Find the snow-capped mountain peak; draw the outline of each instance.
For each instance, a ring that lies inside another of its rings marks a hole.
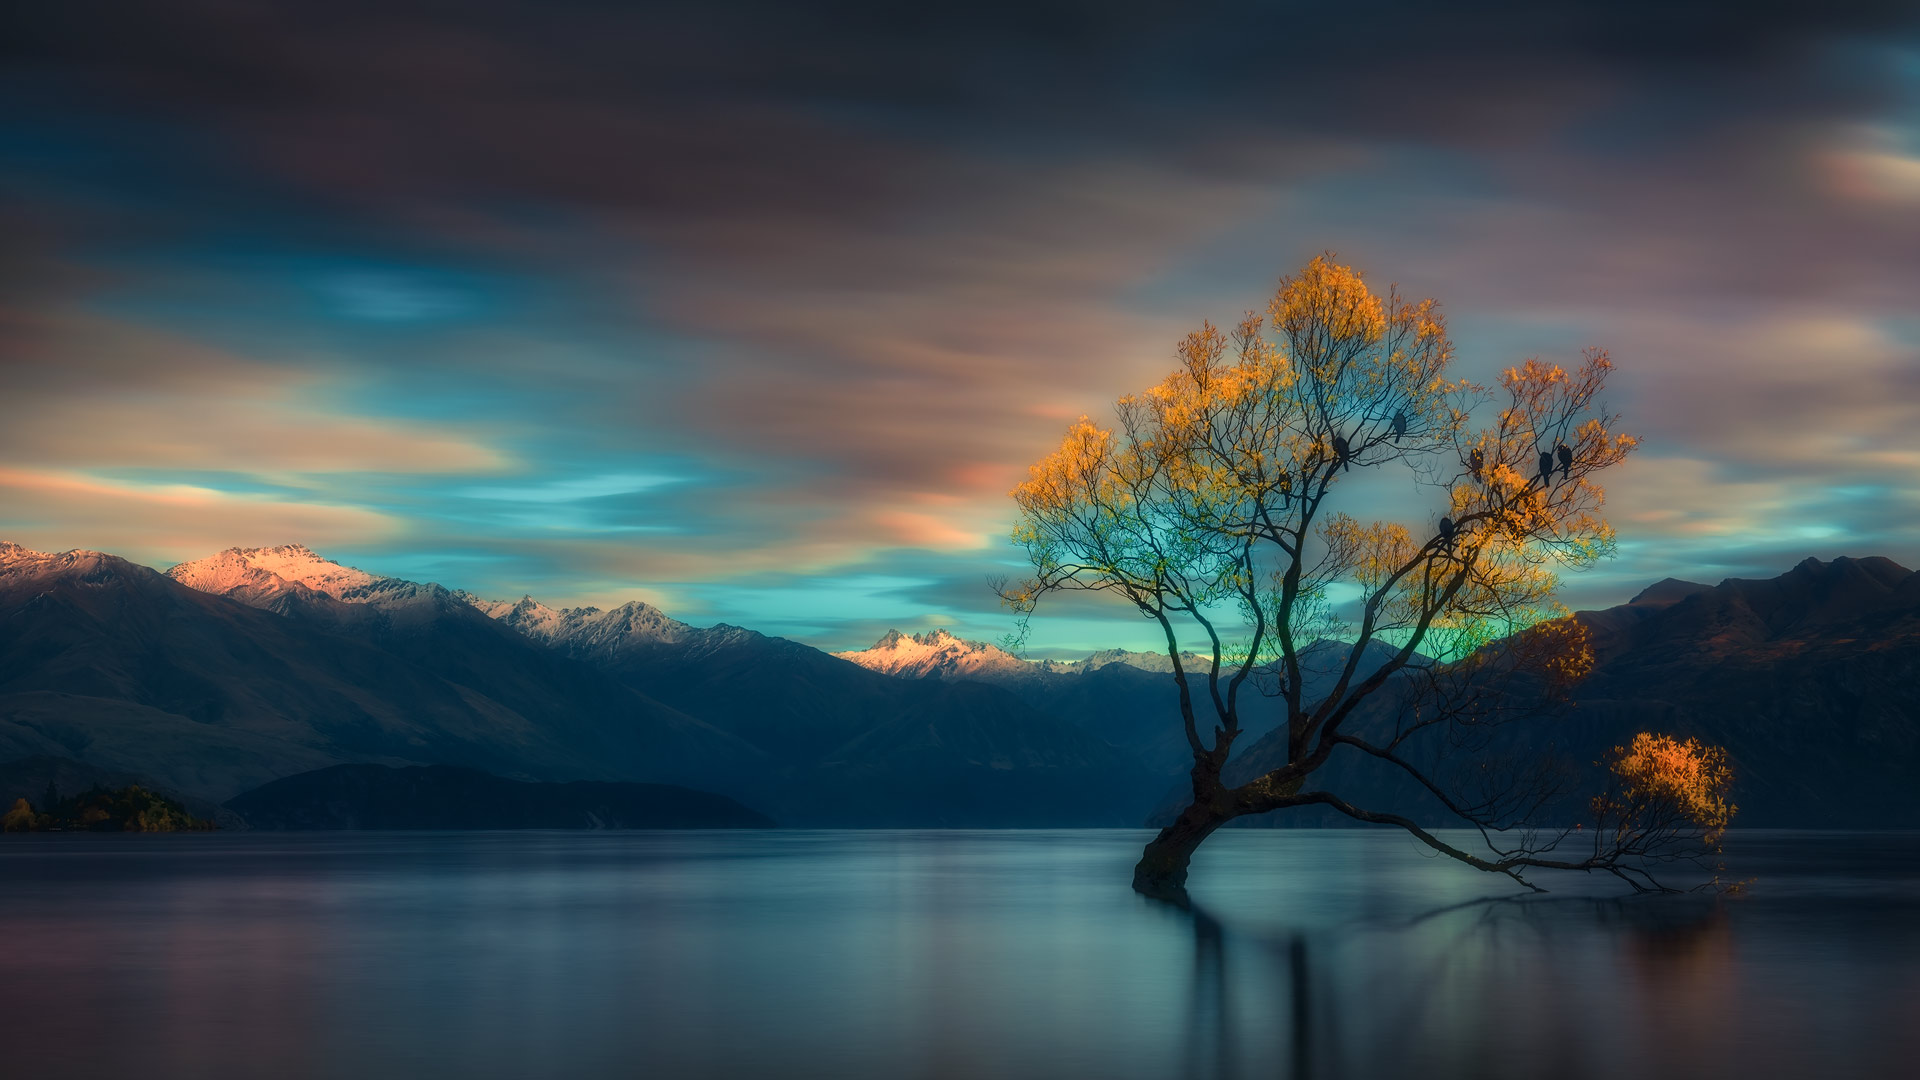
[[[59,553],[40,552],[12,542],[0,540],[0,579],[9,578],[26,579],[72,571],[100,571],[108,565],[128,565],[116,557],[105,553],[84,549],[77,549]]]
[[[464,592],[453,594],[491,618],[543,643],[579,651],[604,649],[635,642],[675,642],[699,631],[670,617],[649,604],[636,600],[608,610],[590,606],[556,609],[525,595],[518,601],[492,601]]]
[[[247,554],[252,565],[281,577],[339,598],[355,590],[363,589],[383,579],[361,570],[326,559],[303,545],[294,544],[273,548],[255,549]]]
[[[943,677],[976,675],[984,671],[1025,672],[1031,665],[992,644],[961,639],[944,628],[921,634],[905,634],[897,630],[890,630],[868,649],[843,652],[834,655],[875,671],[906,677]]]
[[[17,562],[36,561],[50,557],[45,553],[36,551],[10,541],[0,540],[0,566],[8,565]]]
[[[279,597],[306,592],[319,593],[347,603],[367,604],[405,602],[440,592],[439,587],[388,577],[382,577],[327,559],[299,543],[275,547],[232,548],[206,558],[173,566],[166,574],[182,584],[199,591],[235,597],[249,603],[268,606]]]
[[[274,547],[229,549],[206,559],[180,564],[169,571],[170,576],[203,591],[224,592],[237,585],[263,583],[259,575],[263,573],[343,599],[347,593],[363,589],[381,579],[363,571],[328,560],[300,543]]]
[[[1173,667],[1165,654],[1112,649],[1096,652],[1082,660],[1023,660],[993,644],[960,638],[944,628],[917,635],[890,630],[867,649],[834,653],[838,657],[882,673],[908,678],[971,677],[986,678],[1023,678],[1085,674],[1113,664],[1156,673],[1170,673]],[[1182,653],[1183,664],[1190,670],[1202,670],[1206,661],[1190,653]]]

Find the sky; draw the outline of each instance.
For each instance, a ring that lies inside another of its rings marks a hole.
[[[644,599],[698,625],[724,621],[834,649],[863,647],[890,627],[994,639],[1013,629],[987,582],[1021,572],[1008,492],[1072,421],[1160,378],[1184,332],[1264,305],[1278,278],[1326,250],[1405,293],[1441,300],[1465,375],[1483,382],[1528,356],[1568,362],[1593,345],[1615,358],[1609,403],[1644,446],[1607,484],[1618,557],[1565,583],[1574,608],[1621,603],[1654,579],[1773,576],[1806,557],[1883,555],[1920,567],[1920,21],[1913,5],[1495,4],[679,4],[174,1],[11,5],[0,34],[0,536],[39,549],[98,548],[160,567],[227,548],[297,542],[371,571],[559,605]],[[1041,608],[1028,643],[1037,656],[1155,645],[1150,624],[1085,599]]]

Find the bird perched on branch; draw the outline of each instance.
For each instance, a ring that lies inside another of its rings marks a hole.
[[[1543,486],[1549,486],[1554,469],[1554,457],[1552,453],[1543,451],[1539,456],[1539,477]]]
[[[1457,527],[1454,521],[1449,517],[1442,517],[1438,524],[1439,536],[1445,548],[1452,549],[1457,533]]]
[[[1573,451],[1562,441],[1556,445],[1556,451],[1563,479],[1570,475],[1570,468],[1573,461]]]
[[[1338,466],[1343,469],[1350,470],[1350,445],[1347,439],[1339,434],[1335,434],[1332,439],[1332,445]]]
[[[1398,411],[1392,419],[1392,433],[1396,440],[1405,436],[1407,429],[1407,420],[1404,411]]]
[[[1469,452],[1468,462],[1471,473],[1477,481],[1481,478],[1484,467],[1484,454],[1482,449],[1476,447]]]

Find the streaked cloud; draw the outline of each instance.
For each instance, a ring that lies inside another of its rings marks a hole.
[[[1486,380],[1516,359],[1607,346],[1619,364],[1614,401],[1647,447],[1611,484],[1622,558],[1568,585],[1575,603],[1614,603],[1655,577],[1777,572],[1806,554],[1879,553],[1920,563],[1919,213],[1920,41],[1909,7],[1868,1],[1733,13],[1673,5],[1391,5],[1386,9],[1028,5],[896,6],[468,4],[456,20],[424,3],[335,3],[326,18],[186,0],[105,13],[43,5],[24,16],[5,102],[0,317],[0,465],[13,477],[0,534],[172,560],[239,543],[301,541],[375,569],[558,603],[652,598],[684,617],[733,621],[838,648],[864,645],[888,625],[997,637],[1011,626],[983,582],[1015,572],[1007,491],[1071,420],[1159,377],[1184,331],[1261,305],[1275,278],[1326,247],[1450,311],[1465,373]],[[1035,624],[1037,650],[1155,643],[1128,613],[1089,600]],[[1369,504],[1417,521],[1430,509],[1384,487]]]
[[[639,474],[608,474],[570,479],[556,480],[535,485],[508,487],[474,487],[460,490],[456,493],[469,498],[509,502],[564,503],[642,492],[681,481],[677,477]]]
[[[38,550],[97,549],[140,559],[160,568],[232,546],[263,546],[289,542],[293,538],[324,547],[394,540],[406,531],[405,522],[359,506],[239,495],[208,487],[164,482],[146,484],[109,480],[70,471],[35,470],[0,466],[0,505],[7,507],[0,536]]]
[[[70,312],[33,316],[33,354],[17,358],[0,405],[0,460],[92,468],[119,467],[267,474],[330,473],[458,473],[499,471],[511,467],[510,458],[478,432],[380,415],[332,384],[339,374],[324,358],[300,355],[278,362],[247,358],[162,330]]]

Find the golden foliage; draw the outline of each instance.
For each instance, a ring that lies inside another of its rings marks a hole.
[[[1101,429],[1082,416],[1069,430],[1058,449],[1029,468],[1029,479],[1014,489],[1013,496],[1023,509],[1065,509],[1108,484],[1111,479],[1109,472],[1114,440],[1112,432]]]
[[[1737,808],[1728,799],[1733,777],[1724,749],[1700,743],[1691,737],[1680,741],[1669,736],[1643,732],[1636,735],[1629,747],[1615,747],[1609,766],[1614,779],[1614,790],[1593,800],[1592,809],[1598,821],[1612,823],[1617,830],[1648,833],[1697,829],[1705,846],[1716,847]]]
[[[1224,329],[1208,322],[1176,343],[1174,369],[1150,387],[1118,399],[1112,428],[1081,418],[1012,493],[1021,514],[1012,538],[1028,552],[1035,576],[1000,592],[1023,615],[1052,590],[1112,590],[1160,626],[1175,662],[1185,734],[1195,757],[1193,814],[1250,813],[1289,804],[1307,775],[1350,746],[1391,760],[1420,731],[1445,732],[1451,747],[1483,747],[1492,727],[1548,706],[1595,665],[1587,628],[1554,601],[1560,568],[1583,568],[1614,550],[1598,477],[1636,447],[1598,400],[1613,363],[1597,350],[1570,368],[1530,359],[1505,371],[1492,389],[1449,377],[1454,352],[1438,303],[1370,288],[1360,272],[1326,254],[1281,281],[1265,308]],[[1613,790],[1593,805],[1617,836],[1587,862],[1644,885],[1618,858],[1689,856],[1703,834],[1716,842],[1731,813],[1725,756],[1718,750],[1643,735],[1615,757]],[[1229,792],[1220,777],[1240,728],[1238,694],[1251,678],[1260,693],[1287,698],[1287,762]],[[1539,808],[1554,782],[1547,766],[1491,770],[1481,761],[1449,808],[1482,828],[1504,829]],[[1397,520],[1365,521],[1340,509],[1346,482],[1389,467],[1430,494]],[[1363,700],[1391,685],[1399,712],[1383,744],[1344,728]],[[1303,653],[1319,638],[1353,644],[1332,687],[1308,695]],[[1475,859],[1416,829],[1427,844],[1487,870],[1569,864],[1508,852],[1497,863]],[[1190,671],[1177,658],[1199,636],[1213,653]],[[1392,645],[1391,657],[1365,672],[1360,663],[1377,641]],[[1221,627],[1237,614],[1245,636]]]
[[[1590,633],[1585,625],[1568,613],[1539,622],[1527,632],[1528,643],[1536,649],[1541,659],[1540,666],[1555,689],[1564,689],[1585,678],[1592,670],[1595,660]]]
[[[1398,569],[1412,559],[1418,547],[1405,525],[1389,522],[1362,523],[1344,513],[1335,513],[1321,526],[1321,535],[1329,550],[1331,560],[1346,568],[1349,575],[1368,592],[1377,592]]]
[[[1267,308],[1272,321],[1299,349],[1302,359],[1311,362],[1323,359],[1344,345],[1372,345],[1384,334],[1386,319],[1381,302],[1366,286],[1359,271],[1336,263],[1327,255],[1315,256],[1297,277],[1286,278]]]
[[[1585,565],[1611,552],[1614,534],[1599,513],[1605,496],[1594,477],[1634,449],[1632,437],[1614,433],[1595,402],[1613,365],[1604,352],[1591,352],[1572,370],[1531,359],[1504,372],[1497,392],[1447,378],[1454,351],[1437,303],[1373,291],[1359,272],[1324,254],[1280,282],[1264,313],[1250,312],[1228,331],[1207,322],[1176,344],[1177,367],[1156,384],[1117,401],[1117,425],[1106,429],[1082,417],[1012,494],[1022,514],[1012,538],[1028,550],[1038,576],[1004,592],[1010,604],[1025,611],[1039,595],[1054,589],[1116,589],[1148,615],[1199,611],[1222,600],[1238,605],[1256,630],[1253,652],[1273,645],[1259,637],[1295,623],[1337,581],[1353,582],[1362,592],[1358,638],[1435,643],[1438,654],[1458,658],[1554,615],[1555,567]],[[1361,522],[1326,503],[1356,471],[1395,464],[1444,493],[1445,509],[1418,528],[1401,522]],[[1584,671],[1592,657],[1569,632],[1544,637],[1567,651],[1549,670],[1559,680]],[[1545,474],[1537,465],[1543,453],[1554,462]]]

